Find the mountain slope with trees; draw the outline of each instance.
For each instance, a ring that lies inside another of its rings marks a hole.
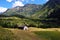
[[[20,15],[24,16],[29,17],[35,13],[37,11],[41,9],[42,5],[30,4],[26,4],[26,5],[21,7],[19,6],[9,9],[7,11],[2,14],[2,15],[9,16],[19,16],[17,15],[21,16]]]
[[[52,18],[58,18],[59,20],[60,14],[59,10],[60,12],[60,0],[49,0],[42,8],[40,11],[36,12],[33,16],[41,18],[47,18],[45,17]]]

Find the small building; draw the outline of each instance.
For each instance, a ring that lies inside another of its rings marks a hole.
[[[23,30],[28,30],[28,27],[26,26],[25,25]]]
[[[28,27],[26,26],[18,26],[18,28],[24,30],[28,30]]]

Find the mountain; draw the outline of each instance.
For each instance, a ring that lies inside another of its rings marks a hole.
[[[1,15],[10,16],[16,16],[20,15],[24,16],[29,17],[35,13],[37,11],[41,9],[42,5],[30,4],[26,4],[26,5],[21,7],[19,6],[9,9]]]
[[[60,0],[54,0],[53,3],[54,4],[51,10],[53,9],[53,11],[50,11],[50,15],[49,13],[48,18],[52,18],[60,20]],[[51,1],[53,0],[49,0]]]
[[[55,18],[59,19],[60,17],[60,0],[49,0],[42,8],[42,9],[34,14],[33,17],[42,18],[47,18],[45,17],[49,18],[52,18],[57,19]]]

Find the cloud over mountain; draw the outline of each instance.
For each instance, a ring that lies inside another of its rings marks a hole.
[[[20,6],[24,6],[24,4],[20,1],[15,1],[12,6],[13,7]]]
[[[2,13],[6,11],[7,9],[8,8],[0,7],[0,13]]]

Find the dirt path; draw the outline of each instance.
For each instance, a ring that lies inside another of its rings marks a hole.
[[[28,31],[25,31],[17,29],[8,29],[12,31],[16,38],[15,40],[43,40],[39,38],[33,33]]]

